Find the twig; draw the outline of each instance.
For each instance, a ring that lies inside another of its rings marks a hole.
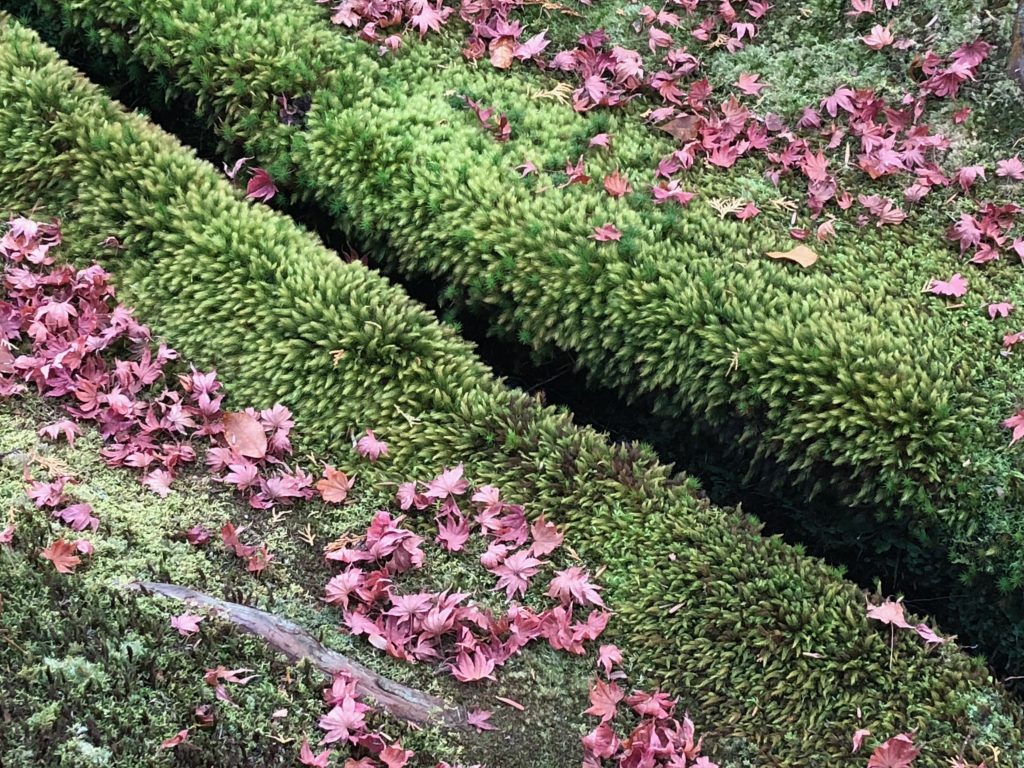
[[[397,719],[423,725],[439,721],[453,728],[467,727],[466,712],[439,698],[388,679],[342,654],[327,648],[300,627],[292,622],[262,610],[222,600],[182,586],[172,584],[134,581],[123,585],[125,589],[190,602],[213,609],[245,631],[262,638],[270,647],[295,661],[306,659],[315,667],[330,675],[345,673],[352,677],[360,694],[373,699],[379,706]]]

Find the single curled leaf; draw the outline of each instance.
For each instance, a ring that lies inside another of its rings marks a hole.
[[[803,244],[800,244],[788,251],[770,251],[765,254],[770,258],[777,259],[788,260],[798,264],[804,268],[808,268],[817,262],[818,258],[818,254],[809,247]]]

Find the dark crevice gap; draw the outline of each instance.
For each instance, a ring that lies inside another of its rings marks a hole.
[[[958,632],[960,645],[985,649],[984,638],[973,637],[965,624],[971,614],[957,598],[972,597],[971,603],[984,602],[976,591],[967,594],[938,564],[931,562],[930,551],[920,544],[910,525],[896,521],[878,521],[872,508],[844,506],[826,492],[806,503],[798,487],[771,485],[766,479],[785,476],[784,468],[763,462],[758,467],[759,481],[745,482],[749,456],[729,447],[739,436],[685,419],[670,419],[654,415],[649,397],[628,402],[618,393],[587,380],[567,353],[555,351],[539,362],[529,349],[514,340],[496,337],[485,316],[446,302],[444,283],[424,277],[399,274],[382,263],[373,265],[475,345],[479,356],[511,386],[542,395],[546,403],[570,409],[576,422],[606,432],[612,441],[642,441],[652,446],[663,461],[699,479],[710,501],[721,506],[738,506],[761,521],[766,535],[777,534],[802,550],[843,568],[846,576],[868,590],[880,589],[883,594],[903,594],[911,611],[935,616],[947,631]],[[27,12],[23,20],[32,26],[70,62],[128,107],[139,111],[219,168],[223,159],[222,144],[197,116],[195,98],[174,88],[167,79],[138,67],[122,65],[54,27]],[[272,205],[318,235],[327,247],[344,256],[366,251],[332,226],[332,216],[310,202],[284,205],[279,197]],[[1001,658],[988,659],[999,672],[1006,674]],[[162,96],[174,91],[173,100]]]

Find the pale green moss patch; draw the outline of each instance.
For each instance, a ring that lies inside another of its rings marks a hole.
[[[0,636],[0,716],[11,725],[0,730],[0,757],[12,765],[96,766],[175,765],[293,765],[297,738],[316,737],[324,677],[309,669],[293,667],[258,640],[217,619],[204,620],[199,641],[183,639],[169,625],[169,618],[186,607],[160,598],[135,598],[112,586],[118,581],[136,578],[182,583],[227,599],[253,604],[299,622],[326,643],[394,679],[430,691],[467,707],[492,709],[498,731],[486,734],[448,732],[437,727],[414,732],[376,715],[375,723],[423,756],[425,766],[438,759],[515,767],[568,765],[580,760],[579,737],[588,725],[582,715],[595,663],[536,645],[498,671],[499,682],[463,687],[439,669],[400,663],[338,630],[340,615],[318,600],[331,571],[319,556],[325,542],[364,529],[374,510],[388,505],[391,490],[368,488],[343,507],[311,503],[280,515],[247,509],[199,471],[176,481],[175,490],[163,500],[140,485],[134,472],[107,468],[100,459],[98,435],[88,429],[72,448],[40,440],[34,430],[60,415],[50,405],[29,399],[0,405],[0,508],[17,522],[15,547],[0,549],[0,588],[4,619]],[[26,499],[22,472],[27,461],[35,478],[44,479],[47,465],[76,477],[67,494],[92,505],[101,523],[98,533],[84,532],[97,549],[71,576],[61,576],[36,553],[53,538],[74,536]],[[426,565],[408,588],[478,590],[485,605],[494,580],[475,564],[475,555],[442,558],[431,548]],[[250,526],[243,539],[267,543],[276,560],[260,579],[253,576],[219,544],[219,527],[227,520]],[[258,677],[246,686],[227,685],[236,705],[220,704],[201,678],[206,668],[250,666]],[[215,729],[194,728],[188,742],[173,753],[157,749],[161,740],[194,723],[193,709],[210,704],[218,720]],[[200,523],[214,536],[206,548],[191,547],[179,533]],[[495,695],[514,699],[527,707],[523,714],[497,701]]]

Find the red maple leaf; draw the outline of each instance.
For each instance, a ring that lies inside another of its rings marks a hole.
[[[912,733],[903,733],[891,738],[875,749],[868,761],[867,768],[909,768],[920,751],[913,743]]]
[[[247,183],[246,192],[246,199],[260,200],[265,202],[273,198],[276,194],[278,190],[273,180],[267,171],[261,168],[252,168],[252,175]]]

